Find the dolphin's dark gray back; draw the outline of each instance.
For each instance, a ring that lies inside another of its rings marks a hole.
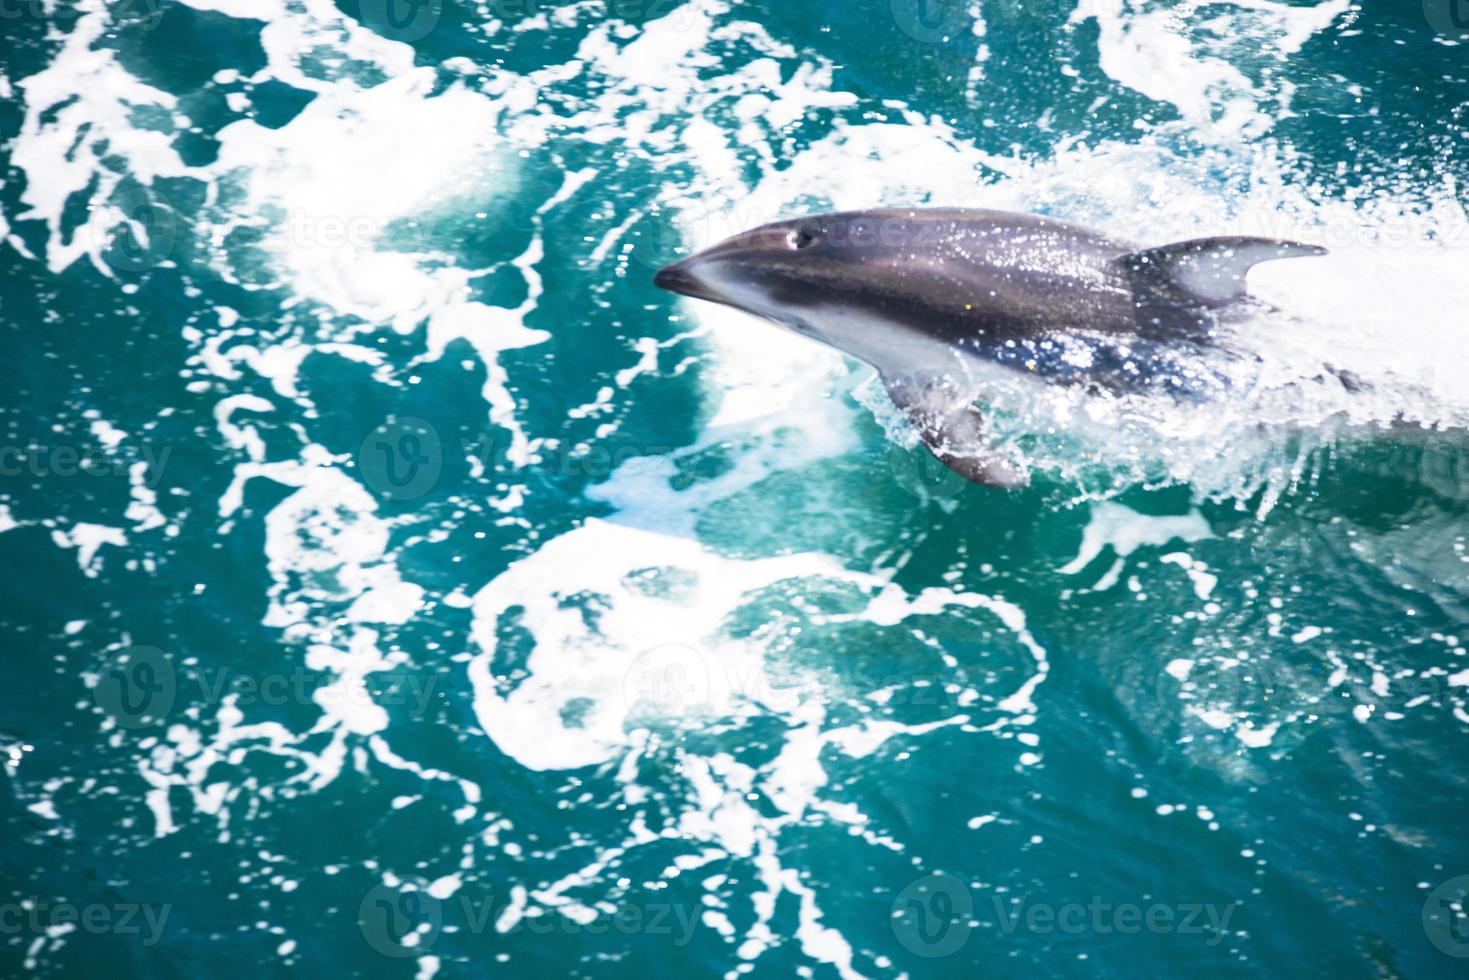
[[[1237,237],[1204,238],[1146,249],[1077,224],[1040,216],[982,209],[880,209],[813,216],[800,222],[800,229],[818,236],[817,248],[839,258],[849,283],[834,275],[824,288],[863,290],[890,318],[909,322],[952,343],[1032,341],[1038,337],[1087,333],[1199,340],[1218,311],[1247,298],[1243,278],[1250,267],[1267,259],[1325,253],[1318,247],[1261,238]]]
[[[920,209],[824,214],[804,221],[801,228],[825,237],[817,247],[839,261],[852,282],[829,285],[856,289],[876,287],[896,319],[913,320],[952,343],[982,335],[1004,340],[1039,330],[1125,330],[1131,322],[1128,284],[1115,260],[1133,247],[1077,225],[1032,215],[973,209]]]

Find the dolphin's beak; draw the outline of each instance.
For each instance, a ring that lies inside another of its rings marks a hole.
[[[654,275],[654,286],[683,295],[717,302],[721,301],[721,297],[708,286],[699,276],[700,256],[695,256],[663,267]]]

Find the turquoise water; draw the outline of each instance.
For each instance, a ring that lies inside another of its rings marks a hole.
[[[1,6],[0,319],[8,335],[0,512],[5,650],[14,668],[0,700],[6,778],[0,856],[0,971],[6,976],[1165,976],[1463,976],[1468,969],[1469,489],[1465,213],[1468,20],[1443,3],[884,2],[853,4],[343,0],[89,0]],[[1033,476],[1022,492],[972,487],[933,467],[864,368],[753,319],[654,290],[651,271],[691,248],[784,214],[926,202],[1050,213],[1149,244],[1213,234],[1263,233],[1327,244],[1333,255],[1260,267],[1251,286],[1281,311],[1252,326],[1261,385],[1222,405],[1078,404],[1048,392],[996,405],[995,433]],[[1326,363],[1367,381],[1358,393],[1318,383]]]

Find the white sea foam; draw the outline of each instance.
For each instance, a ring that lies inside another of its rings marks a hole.
[[[1260,136],[1270,129],[1274,121],[1289,113],[1289,85],[1268,85],[1269,68],[1282,64],[1313,36],[1327,28],[1350,8],[1349,0],[1330,0],[1302,6],[1263,0],[1235,0],[1228,16],[1202,18],[1193,9],[1143,0],[1080,0],[1069,21],[1073,25],[1093,18],[1100,28],[1099,53],[1102,70],[1120,83],[1160,103],[1172,104],[1193,135],[1225,141]]]
[[[484,792],[474,781],[394,751],[391,718],[361,687],[404,655],[380,649],[378,627],[411,620],[429,595],[400,568],[387,521],[343,459],[307,439],[276,459],[249,413],[284,414],[303,403],[296,373],[311,353],[372,365],[381,384],[399,383],[363,334],[424,328],[424,360],[465,338],[486,364],[485,413],[514,434],[520,461],[548,434],[524,431],[498,354],[546,339],[525,325],[543,293],[537,268],[548,248],[583,247],[593,263],[627,255],[620,240],[640,217],[632,212],[593,243],[546,243],[538,220],[593,176],[567,173],[540,212],[525,250],[502,258],[527,286],[521,305],[504,309],[468,299],[473,270],[422,241],[394,239],[403,222],[447,220],[496,205],[524,176],[520,148],[543,148],[553,137],[610,142],[693,175],[652,192],[692,247],[796,209],[935,203],[1037,210],[1091,223],[1147,244],[1209,234],[1249,232],[1326,241],[1332,258],[1265,265],[1251,276],[1256,292],[1296,316],[1288,323],[1263,320],[1249,337],[1284,385],[1313,377],[1327,358],[1373,385],[1365,399],[1324,385],[1274,409],[1282,422],[1312,423],[1344,411],[1363,421],[1469,422],[1469,398],[1457,371],[1469,342],[1444,311],[1459,310],[1464,219],[1449,187],[1335,196],[1297,183],[1291,160],[1259,141],[1246,159],[1236,145],[1289,109],[1289,91],[1251,70],[1221,38],[1233,30],[1278,64],[1343,12],[1345,0],[1302,7],[1252,0],[1203,23],[1137,3],[1087,4],[1101,31],[1102,68],[1120,84],[1177,110],[1179,126],[1132,142],[1062,143],[1048,159],[1024,160],[964,140],[941,121],[903,110],[901,123],[844,120],[777,168],[773,135],[813,110],[843,110],[857,99],[834,88],[832,65],[779,43],[721,3],[693,2],[639,28],[609,22],[591,29],[572,60],[521,76],[464,70],[449,81],[413,64],[413,52],[342,17],[330,1],[186,0],[193,8],[264,20],[262,73],[317,97],[278,131],[244,120],[224,129],[216,164],[186,167],[167,134],[135,127],[129,109],[145,105],[178,116],[177,99],[129,76],[100,41],[109,16],[101,0],[90,0],[48,70],[18,82],[27,116],[10,158],[28,179],[20,219],[47,223],[46,263],[57,271],[82,258],[107,268],[100,243],[115,220],[116,171],[99,163],[103,143],[145,187],[162,178],[197,178],[211,191],[204,221],[216,273],[252,289],[258,273],[320,315],[321,333],[261,337],[232,309],[187,328],[223,440],[237,453],[236,476],[218,504],[225,534],[242,518],[248,482],[268,479],[289,491],[265,518],[266,624],[297,644],[304,664],[334,678],[319,694],[320,721],[308,732],[250,720],[231,696],[208,718],[177,725],[138,762],[159,835],[175,830],[174,788],[226,830],[244,787],[210,779],[216,762],[256,750],[300,761],[299,783],[317,789],[341,775],[350,747],[365,745],[378,764],[459,787],[467,822]],[[630,822],[581,870],[529,889],[516,884],[504,928],[542,908],[585,919],[598,911],[576,897],[627,850],[661,840],[694,842],[666,871],[681,875],[722,854],[749,862],[760,884],[753,925],[731,939],[747,961],[780,943],[772,918],[780,894],[798,902],[797,941],[808,957],[854,976],[854,939],[823,923],[820,892],[781,861],[780,834],[799,820],[823,819],[879,848],[904,849],[856,807],[826,795],[829,768],[951,725],[1017,739],[1021,765],[1043,761],[1035,731],[1049,665],[1020,608],[999,597],[938,588],[910,596],[879,570],[855,570],[820,552],[736,558],[698,537],[699,516],[771,475],[859,451],[851,367],[834,354],[727,311],[689,306],[712,351],[702,375],[715,409],[692,447],[620,471],[591,494],[613,512],[549,540],[474,593],[472,683],[478,723],[502,753],[531,771],[608,767],[620,785]],[[984,620],[1031,658],[994,696],[990,725],[958,712],[932,722],[844,721],[817,674],[779,660],[762,636],[731,636],[726,622],[774,586],[809,580],[856,595],[848,620],[907,630],[918,618],[946,613]],[[1061,397],[1016,406],[998,428],[1038,466],[1078,475],[1076,442],[1024,443],[1037,422],[1080,431],[1125,474],[1097,496],[1136,481],[1198,481],[1203,491],[1254,491],[1274,447],[1247,413],[1191,413],[1141,403],[1082,406]],[[1111,547],[1117,563],[1092,588],[1109,588],[1134,549],[1208,538],[1202,517],[1149,518],[1107,502],[1094,505],[1072,575]],[[771,760],[756,767],[690,746],[669,749],[659,733],[778,718],[783,739]],[[664,826],[649,826],[639,760],[672,751],[683,791]],[[130,540],[122,526],[82,523],[52,535],[89,573]],[[1244,719],[1215,703],[1190,706],[1200,720],[1255,749],[1272,744],[1282,722]],[[725,473],[676,490],[669,478],[682,458],[716,445],[740,446]],[[558,115],[537,98],[585,72],[601,92]],[[640,363],[592,407],[618,403],[638,375],[657,371],[657,340],[639,338]],[[126,518],[135,537],[160,529],[156,500],[135,485]],[[754,57],[711,80],[709,48],[737,44]],[[1203,602],[1215,587],[1194,557],[1170,554]],[[1166,670],[1181,687],[1217,666],[1178,658]],[[1168,139],[1182,131],[1216,146],[1202,157],[1173,151]],[[91,194],[86,228],[62,227],[67,201]],[[500,628],[513,613],[529,638],[508,649]],[[264,233],[257,248],[236,249],[229,233],[251,227]],[[1218,173],[1249,164],[1251,181],[1221,185]],[[451,895],[461,879],[444,867],[432,887]],[[725,102],[735,106],[732,130],[709,118]],[[762,814],[747,799],[758,786],[776,811]],[[339,50],[343,62],[324,68],[311,52]],[[512,512],[528,490],[516,488],[499,504]],[[463,587],[445,605],[471,605]]]

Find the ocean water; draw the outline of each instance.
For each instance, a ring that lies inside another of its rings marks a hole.
[[[847,3],[698,0],[10,0],[0,3],[0,312],[7,369],[0,401],[0,617],[8,675],[0,699],[0,975],[55,977],[862,977],[1207,976],[1458,977],[1469,971],[1469,218],[1469,18],[1456,1],[869,0]],[[1280,312],[1243,328],[1258,355],[1250,385],[1202,405],[997,395],[995,436],[1032,471],[1028,490],[972,487],[927,460],[864,367],[751,318],[654,290],[651,271],[688,250],[777,216],[883,204],[1003,207],[1077,220],[1148,245],[1212,234],[1262,233],[1328,245],[1331,256],[1262,265],[1250,284]],[[1357,393],[1322,380],[1325,365],[1366,381]]]

